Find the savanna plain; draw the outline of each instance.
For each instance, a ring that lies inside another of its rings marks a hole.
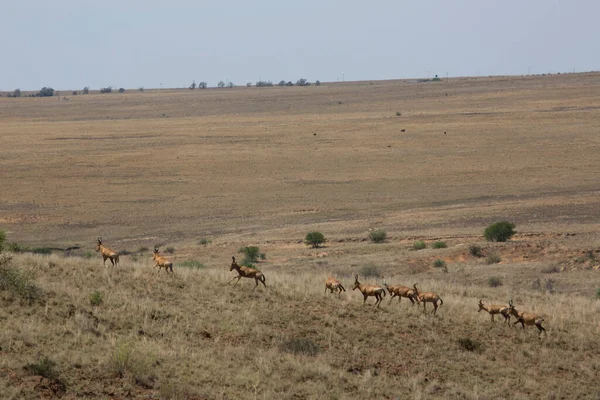
[[[47,98],[0,98],[0,230],[7,234],[0,263],[0,391],[2,398],[311,399],[600,399],[600,73],[533,76],[457,78],[432,83],[407,80],[339,83],[294,87],[155,90],[63,95]],[[386,296],[378,308],[352,288],[356,274],[362,283],[418,285],[421,290],[435,292],[444,300],[437,312]],[[547,336],[533,326],[508,325],[478,308],[480,299],[485,304],[509,304],[542,317]],[[260,257],[252,263],[266,276],[266,288],[247,278],[229,286],[231,256],[244,260],[239,248],[258,246]],[[505,220],[516,224],[516,234],[506,242],[486,242],[482,232],[489,224]],[[156,246],[174,263],[174,275],[153,271],[152,249]],[[95,251],[98,236],[110,248],[120,253],[120,265],[114,268]],[[326,277],[335,275],[347,289],[339,295],[324,293]],[[311,231],[322,232],[328,241],[316,249],[302,243]],[[368,240],[373,231],[386,231],[382,244]]]

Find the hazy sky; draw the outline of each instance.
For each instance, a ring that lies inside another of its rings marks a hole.
[[[443,76],[526,74],[530,66],[532,73],[600,70],[600,0],[492,0],[298,1],[273,0],[227,1],[172,0],[168,1],[1,0],[2,32],[0,36],[0,90],[34,90],[48,85],[56,89],[80,89],[87,85],[94,89],[105,86],[133,88],[140,87],[179,87],[203,80],[213,87],[220,79],[240,85],[261,79],[275,81],[304,79],[326,81],[357,80],[426,77],[428,73]]]

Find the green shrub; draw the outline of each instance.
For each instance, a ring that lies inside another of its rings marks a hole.
[[[240,253],[244,254],[244,261],[251,262],[257,262],[260,252],[260,250],[258,246],[244,246],[246,247],[242,247],[237,251]]]
[[[445,268],[446,266],[446,262],[444,260],[440,259],[436,259],[433,264],[434,267],[437,268]]]
[[[102,304],[103,302],[103,293],[102,293],[98,291],[94,291],[90,296],[90,304],[93,306],[98,306]]]
[[[482,248],[478,245],[470,245],[469,250],[471,255],[475,256],[476,257],[481,257],[483,256],[482,252]]]
[[[491,277],[488,279],[488,283],[490,287],[498,287],[503,285],[501,278],[497,277]]]
[[[480,352],[484,349],[482,345],[479,341],[468,338],[459,338],[457,341],[461,348],[462,348],[467,351],[476,352]]]
[[[417,241],[413,244],[413,250],[421,250],[426,248],[427,247],[425,242],[421,240]]]
[[[501,260],[500,256],[494,253],[490,253],[486,258],[486,264],[490,265],[499,263]]]
[[[376,265],[372,264],[368,264],[363,266],[362,266],[359,271],[359,275],[363,276],[367,278],[373,277],[378,278],[382,276],[382,275],[379,269]]]
[[[10,265],[10,258],[0,258],[0,291],[6,291],[31,303],[42,298],[42,290],[34,282],[32,273],[24,271],[14,266]]]
[[[44,247],[36,247],[38,248],[33,248],[29,251],[32,253],[37,254],[43,254],[47,255],[52,253],[52,251],[50,248]]]
[[[23,251],[24,249],[16,242],[12,242],[7,244],[7,250],[14,253],[19,253]]]
[[[317,231],[313,231],[306,234],[305,241],[304,241],[306,245],[309,245],[313,247],[313,248],[317,248],[322,244],[326,242],[326,239],[322,233]]]
[[[46,356],[40,358],[37,362],[25,365],[24,369],[33,375],[40,376],[44,377],[48,379],[58,379],[58,374],[55,369],[56,363],[50,359]]]
[[[202,269],[206,267],[200,262],[196,260],[187,260],[183,262],[176,265],[179,267],[181,267],[193,269]]]
[[[396,116],[401,116],[401,112],[396,112]]]
[[[93,257],[93,253],[90,251],[86,251],[84,254],[84,258],[89,259],[91,259]]]
[[[486,240],[496,242],[505,242],[512,237],[515,233],[514,228],[515,228],[515,224],[506,221],[502,221],[489,225],[484,231],[484,236]]]
[[[298,355],[314,356],[318,354],[320,350],[319,346],[310,339],[306,338],[294,338],[284,342],[280,346],[280,350],[286,352]]]
[[[596,297],[600,299],[600,288],[598,288],[596,292]]]
[[[384,230],[376,230],[369,233],[369,237],[372,242],[377,243],[381,243],[385,241],[387,236],[386,231]]]
[[[266,260],[266,254],[264,253],[260,253],[259,258],[262,260]]]
[[[447,244],[443,241],[437,241],[432,244],[432,248],[436,249],[447,248]]]
[[[6,239],[6,235],[5,232],[0,230],[0,254],[3,250],[3,246]]]
[[[205,246],[211,243],[211,240],[210,240],[206,238],[201,238],[203,239],[200,239],[198,243],[199,245],[203,245]]]

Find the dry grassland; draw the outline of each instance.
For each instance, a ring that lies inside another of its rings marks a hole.
[[[21,246],[82,247],[66,258],[59,250],[48,256],[15,253],[0,269],[0,394],[7,398],[61,397],[66,398],[256,399],[351,398],[562,399],[600,397],[600,303],[595,292],[600,288],[600,170],[597,166],[600,143],[600,73],[535,77],[463,78],[440,83],[364,82],[301,88],[174,90],[70,96],[68,100],[0,97],[1,167],[0,229]],[[360,278],[366,283],[399,283],[438,293],[445,301],[435,317],[408,302],[384,299],[381,310],[362,305],[362,295],[351,290],[354,274],[371,270],[376,276]],[[517,309],[542,314],[548,335],[539,338],[535,327],[509,327],[477,311],[479,298],[490,304],[514,301]],[[253,291],[254,281],[244,280],[235,288],[224,284],[235,275],[228,268],[231,257],[246,245],[257,245],[267,258],[256,265],[265,273],[267,286]],[[505,218],[517,224],[518,235],[506,243],[485,243],[480,236],[485,225]],[[152,275],[150,248],[174,246],[175,276]],[[99,254],[87,259],[98,235],[110,249],[134,252],[121,257],[121,269],[103,268]],[[323,293],[325,279],[330,273],[341,279],[347,290],[340,298]],[[308,249],[301,240],[311,230],[322,231],[329,240],[324,248]],[[380,245],[365,239],[372,228],[387,230],[388,240]],[[31,303],[22,297],[27,287],[13,282],[29,282],[39,289]],[[186,260],[197,260],[205,266],[197,270],[180,266]],[[28,364],[47,365],[43,380]],[[484,257],[470,255],[469,245],[480,244]],[[446,261],[448,273],[431,266],[437,258]],[[497,253],[502,262],[486,265],[485,256]],[[416,239],[427,242],[426,250],[411,250]],[[432,242],[444,240],[448,248],[432,249]],[[489,287],[489,278],[499,278],[501,287]]]

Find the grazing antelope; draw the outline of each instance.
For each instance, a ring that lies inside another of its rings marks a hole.
[[[165,258],[159,255],[159,247],[155,245],[154,250],[153,259],[156,263],[156,264],[153,268],[153,272],[155,267],[158,267],[158,271],[160,274],[160,270],[164,267],[166,272],[169,273],[169,269],[172,274],[173,272],[173,263]]]
[[[438,306],[438,301],[440,302],[440,306],[443,305],[443,300],[436,293],[432,292],[420,292],[417,288],[417,284],[414,284],[413,286],[417,294],[418,302],[422,302],[424,306],[424,311],[426,311],[426,303],[429,302],[433,303],[434,308],[433,313],[435,316]]]
[[[417,300],[417,294],[414,289],[401,285],[389,285],[384,282],[384,285],[388,291],[390,295],[390,304],[394,297],[398,297],[400,303],[402,297],[408,298],[411,302],[413,306]]]
[[[241,278],[253,278],[256,282],[254,291],[260,281],[264,286],[266,288],[265,278],[264,274],[260,271],[256,269],[250,267],[244,266],[239,266],[236,261],[232,255],[232,263],[230,269],[230,271],[236,270],[239,275],[231,279],[228,283],[229,283],[235,279],[238,279],[234,285],[235,286],[238,284]]]
[[[541,325],[544,319],[537,315],[533,313],[523,312],[516,310],[511,300],[509,303],[509,310],[510,314],[511,314],[517,318],[517,321],[513,323],[513,326],[521,322],[523,330],[525,329],[525,325],[535,325],[539,331],[539,336],[543,332],[547,336],[546,329]]]
[[[383,298],[386,294],[385,290],[381,287],[374,285],[365,285],[361,284],[358,280],[358,275],[355,275],[355,282],[352,290],[359,289],[363,295],[364,298],[363,305],[365,304],[369,296],[373,296],[377,299],[375,304],[378,308]]]
[[[344,287],[342,285],[340,281],[332,277],[328,277],[325,284],[325,294],[329,288],[330,292],[331,293],[335,293],[337,292],[339,298],[340,296],[342,291],[346,291]]]
[[[478,312],[479,312],[483,310],[487,311],[491,316],[491,320],[494,321],[494,316],[498,314],[500,314],[505,318],[505,322],[510,320],[509,307],[508,307],[504,305],[484,305],[481,299],[478,304],[479,308]]]
[[[106,266],[105,262],[109,258],[113,266],[118,265],[119,263],[119,257],[118,253],[114,252],[114,251],[102,245],[102,237],[98,237],[97,240],[98,242],[96,246],[96,252],[100,251],[103,258],[103,265]]]

